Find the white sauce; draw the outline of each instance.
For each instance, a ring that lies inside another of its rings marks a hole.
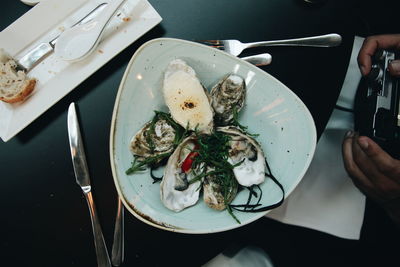
[[[257,185],[263,183],[265,179],[265,164],[262,155],[259,153],[256,161],[251,161],[247,158],[239,165],[234,168],[233,171],[237,181],[240,185],[248,187],[253,185]],[[227,159],[229,163],[234,164],[231,159]]]

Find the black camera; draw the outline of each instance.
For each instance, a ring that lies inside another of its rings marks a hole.
[[[399,78],[391,76],[388,70],[389,63],[394,60],[399,58],[399,54],[390,51],[382,50],[378,50],[372,58],[372,68],[369,74],[361,79],[356,96],[354,105],[355,115],[355,129],[362,135],[368,136],[376,142],[387,152],[395,158],[400,159],[400,97]]]

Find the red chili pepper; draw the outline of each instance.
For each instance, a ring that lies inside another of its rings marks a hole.
[[[187,173],[191,168],[195,157],[199,155],[200,154],[196,151],[192,152],[190,152],[182,164],[181,167],[182,172],[183,172]],[[194,148],[195,150],[199,148],[197,142]]]

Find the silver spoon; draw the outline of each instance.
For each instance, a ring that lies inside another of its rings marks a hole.
[[[126,0],[114,0],[109,2],[101,14],[88,23],[73,27],[63,32],[58,39],[55,48],[55,53],[64,60],[73,61],[81,60],[93,52],[100,40],[106,26],[107,26],[111,19]]]
[[[263,53],[263,54],[254,55],[252,56],[242,57],[240,58],[256,66],[264,66],[269,65],[272,61],[272,57],[271,55],[267,53]]]
[[[111,261],[114,266],[118,266],[123,262],[124,258],[124,208],[121,200],[118,196],[118,203],[117,214],[115,223],[115,227],[114,234],[112,251],[111,256]]]

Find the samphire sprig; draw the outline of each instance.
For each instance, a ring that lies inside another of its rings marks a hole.
[[[213,177],[213,183],[216,183],[224,199],[224,203],[230,215],[239,223],[240,222],[233,213],[233,212],[229,204],[232,198],[231,197],[232,192],[235,191],[238,185],[232,169],[241,164],[242,162],[232,165],[228,160],[230,147],[229,143],[231,139],[229,135],[216,131],[209,135],[203,135],[196,132],[198,147],[195,151],[198,153],[193,162],[192,169],[201,169],[201,173],[191,180],[191,183],[200,180],[205,177]]]
[[[149,157],[145,158],[137,157],[135,156],[131,167],[124,172],[128,175],[140,171],[145,171],[147,166],[152,166],[159,162],[161,160],[165,158],[170,156],[172,152],[167,152],[169,153],[164,153]]]
[[[232,125],[238,127],[241,131],[249,136],[253,137],[257,137],[260,135],[258,134],[253,134],[248,132],[248,127],[243,125],[239,122],[238,115],[239,117],[238,112],[236,108],[234,108],[233,111],[233,116]]]

